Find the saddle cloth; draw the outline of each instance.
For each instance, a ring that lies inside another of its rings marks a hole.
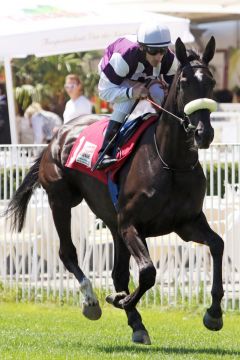
[[[159,118],[154,114],[145,114],[145,115],[130,122],[127,122],[121,130],[116,141],[115,149],[113,151],[117,159],[117,162],[103,170],[99,171],[97,169],[93,171],[91,169],[97,161],[98,156],[98,152],[102,145],[106,128],[110,118],[103,119],[96,122],[85,128],[80,134],[76,140],[72,148],[66,163],[65,166],[72,169],[78,170],[96,178],[100,181],[106,184],[108,183],[109,173],[112,181],[115,181],[117,173],[128,157],[131,153],[137,141],[146,128]]]

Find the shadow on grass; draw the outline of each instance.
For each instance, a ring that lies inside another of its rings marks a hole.
[[[215,349],[213,348],[202,348],[198,349],[179,347],[145,347],[145,345],[134,345],[132,346],[101,346],[97,347],[98,350],[102,352],[108,353],[119,352],[119,353],[124,352],[137,353],[141,354],[153,353],[178,354],[200,354],[219,355],[223,356],[228,355],[239,355],[240,357],[240,351]]]

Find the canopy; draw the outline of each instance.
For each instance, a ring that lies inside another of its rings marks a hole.
[[[86,1],[78,0],[57,1],[51,0],[32,0],[19,2],[11,0],[1,8],[0,19],[0,55],[5,62],[7,91],[9,106],[10,123],[12,139],[12,143],[16,143],[17,139],[11,74],[10,59],[14,57],[20,57],[32,54],[39,56],[46,56],[56,54],[103,49],[117,37],[126,34],[134,34],[141,22],[148,20],[150,21],[157,20],[169,26],[173,42],[179,35],[184,42],[192,42],[194,39],[189,30],[189,20],[170,16],[139,11],[130,12],[127,7],[121,9],[104,7],[101,2],[90,1],[86,5]]]
[[[158,12],[163,14],[165,13],[170,14],[174,16],[181,16],[190,19],[192,23],[197,23],[210,22],[230,20],[240,20],[240,4],[239,0],[194,0],[149,0],[145,2],[141,1],[131,0],[121,0],[121,6],[125,7],[124,6],[128,5],[130,11],[137,7],[142,10],[146,10],[151,11],[156,13]],[[100,1],[113,7],[115,6],[119,7],[119,0],[104,0]]]
[[[137,28],[140,23],[147,20],[157,20],[169,26],[174,42],[179,35],[184,42],[190,42],[194,40],[192,35],[189,30],[189,20],[160,14],[148,13],[141,11],[127,12],[127,7],[119,9],[103,8],[95,7],[95,9],[88,8],[80,1],[65,1],[65,4],[61,4],[61,1],[57,1],[31,0],[28,6],[21,2],[21,8],[16,8],[11,15],[0,13],[0,52],[1,56],[22,56],[30,54],[35,54],[40,56],[45,55],[92,50],[105,48],[107,44],[118,36],[136,33]]]

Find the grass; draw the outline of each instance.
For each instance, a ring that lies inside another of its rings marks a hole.
[[[92,322],[84,318],[79,308],[66,305],[62,306],[51,304],[0,303],[0,360],[11,359],[89,359],[168,359],[172,360],[179,359],[202,359],[206,360],[231,359],[240,359],[240,314],[236,312],[228,312],[224,317],[225,322],[224,327],[220,332],[211,332],[204,328],[202,324],[203,311],[177,310],[168,309],[161,311],[156,308],[148,309],[140,309],[143,318],[152,340],[152,346],[136,345],[131,342],[131,330],[127,325],[125,313],[106,304],[103,308],[102,318],[96,322]]]

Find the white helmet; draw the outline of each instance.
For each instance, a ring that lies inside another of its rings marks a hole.
[[[150,47],[166,47],[172,44],[171,42],[171,38],[169,29],[165,25],[161,25],[157,23],[142,23],[139,28],[137,35],[137,39],[138,43],[143,44]]]

